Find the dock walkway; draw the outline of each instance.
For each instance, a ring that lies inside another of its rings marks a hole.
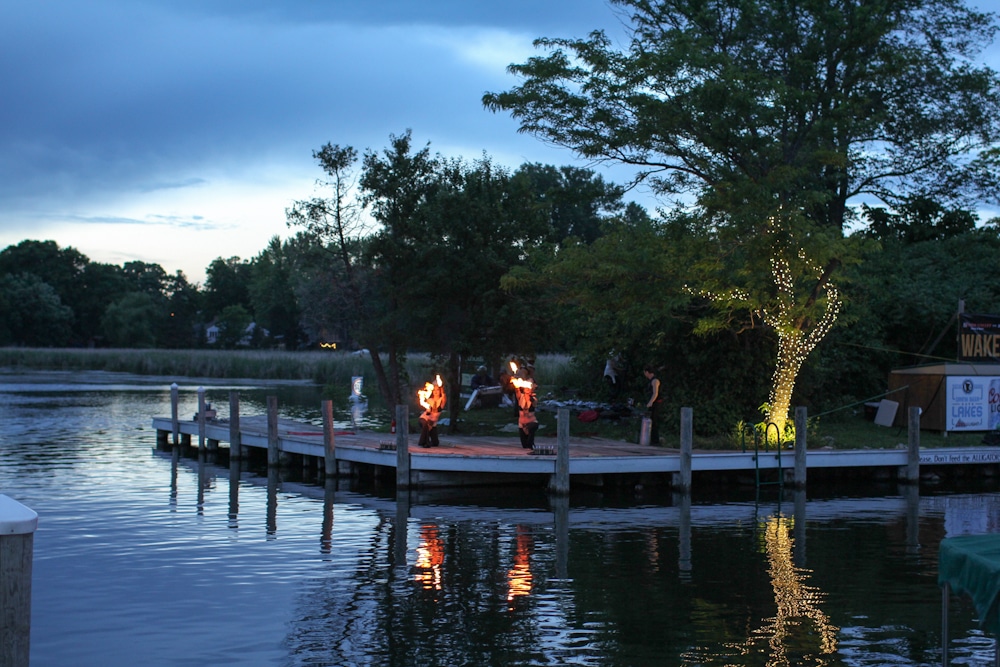
[[[526,478],[557,475],[556,437],[537,437],[536,444],[553,452],[547,455],[533,455],[521,448],[517,437],[441,435],[439,448],[423,448],[416,446],[416,434],[406,434],[410,480],[413,486],[441,486],[520,481]],[[590,437],[570,437],[568,441],[568,475],[573,482],[583,483],[608,476],[639,475],[665,475],[674,481],[683,468],[680,450]],[[399,434],[337,431],[331,437],[334,455],[340,474],[348,474],[355,465],[396,470],[400,460],[396,450]],[[793,449],[778,451],[772,448],[768,451],[691,451],[689,471],[697,473],[758,473],[775,470],[789,479],[795,464]],[[815,449],[806,451],[805,464],[807,470],[842,468],[893,469],[901,471],[911,464],[908,449],[902,445],[896,450],[847,450]],[[277,420],[277,448],[286,460],[289,454],[324,461],[327,445],[322,426],[282,418]],[[989,466],[993,475],[1000,465],[1000,447],[980,447],[919,449],[919,466]],[[184,443],[191,444],[204,436],[208,449],[231,440],[231,425],[223,420],[208,420],[201,435],[198,421],[178,421],[178,431]],[[242,447],[268,449],[270,440],[267,415],[239,417],[239,436]],[[171,418],[153,418],[159,444],[166,445],[174,427]]]

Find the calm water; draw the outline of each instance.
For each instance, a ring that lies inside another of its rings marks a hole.
[[[297,665],[940,665],[941,595],[936,583],[938,542],[945,536],[996,531],[1000,521],[1000,492],[907,496],[872,489],[872,497],[772,497],[756,501],[751,490],[725,503],[648,498],[637,505],[594,496],[551,505],[544,496],[512,491],[413,497],[409,504],[341,482],[326,486],[158,454],[150,419],[169,415],[169,379],[102,374],[0,373],[0,491],[39,512],[34,548],[31,654],[33,666]],[[267,395],[277,394],[284,415],[318,419],[319,399],[313,388],[293,385],[264,387],[239,382],[204,386],[223,416],[231,389],[240,389],[243,414],[263,413]],[[950,624],[952,664],[989,664],[993,649],[965,599],[953,597]],[[190,418],[197,406],[197,380],[181,381],[181,417]],[[351,423],[346,400],[337,427]]]

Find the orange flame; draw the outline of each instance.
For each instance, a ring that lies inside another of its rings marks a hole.
[[[434,389],[434,385],[430,382],[426,382],[423,389],[418,390],[418,401],[421,406],[426,409],[430,409],[429,399]],[[443,384],[441,377],[438,373],[435,379],[435,384],[440,388]]]

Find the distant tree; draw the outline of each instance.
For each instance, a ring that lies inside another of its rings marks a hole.
[[[200,316],[202,296],[197,285],[190,284],[183,272],[178,271],[174,274],[167,276],[165,281],[166,307],[166,316],[163,320],[162,330],[157,337],[159,346],[174,348],[184,348],[197,347],[201,342],[198,332],[202,321]]]
[[[251,270],[250,263],[242,261],[239,257],[231,257],[227,259],[218,258],[212,261],[206,270],[206,281],[203,293],[203,304],[208,318],[219,316],[226,307],[239,305],[252,316],[252,305],[249,290],[251,278]]]
[[[558,167],[527,162],[517,169],[513,177],[527,181],[551,227],[551,232],[548,241],[558,245],[572,236],[588,245],[602,234],[602,221],[621,211],[624,205],[622,198],[624,188],[605,182],[602,177],[591,170],[568,166]]]
[[[924,197],[917,197],[900,205],[896,212],[880,207],[862,206],[863,218],[868,224],[860,233],[865,236],[881,240],[914,243],[944,239],[971,231],[976,227],[977,216],[973,212],[958,208],[948,209],[938,202]]]
[[[71,325],[73,318],[71,309],[63,305],[55,289],[36,275],[30,273],[10,274],[0,274],[0,304],[4,315],[0,330],[0,340],[8,344],[27,346],[63,346],[69,343],[72,333]]]
[[[157,333],[160,329],[163,319],[162,300],[146,292],[136,291],[127,294],[117,301],[109,305],[101,321],[104,334],[108,342],[115,347],[138,348],[154,348],[157,343]]]
[[[130,281],[133,290],[143,292],[158,297],[164,297],[167,286],[168,276],[164,269],[159,265],[136,260],[124,263],[122,270],[123,275]]]
[[[253,320],[249,312],[242,305],[232,305],[224,308],[220,314],[216,323],[219,329],[218,343],[221,348],[233,349],[240,345],[248,334],[247,329]]]
[[[292,280],[292,262],[286,247],[276,235],[269,242],[267,247],[251,262],[251,279],[249,290],[253,310],[258,327],[267,329],[272,340],[280,340],[290,349],[297,349],[301,336],[301,328],[299,322],[300,313]]]
[[[88,344],[98,344],[103,338],[102,320],[109,305],[119,300],[132,289],[121,268],[115,265],[93,262],[89,262],[84,268],[80,277],[80,290],[73,307],[76,314],[76,328],[79,334],[80,342]]]
[[[25,273],[31,273],[52,287],[59,298],[61,305],[69,308],[73,316],[72,320],[73,332],[70,337],[81,343],[87,337],[76,328],[77,321],[76,314],[77,305],[82,301],[83,284],[81,278],[89,261],[87,257],[72,247],[62,248],[54,241],[25,240],[16,245],[9,246],[0,252],[0,275],[7,273],[18,275]]]

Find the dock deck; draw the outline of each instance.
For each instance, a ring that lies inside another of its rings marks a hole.
[[[517,437],[441,435],[439,448],[418,447],[416,433],[407,435],[410,472],[414,485],[434,486],[503,480],[516,481],[523,477],[556,474],[555,437],[537,436],[535,444],[552,450],[553,455],[532,454],[522,448]],[[681,471],[680,450],[591,437],[570,437],[568,451],[568,471],[571,479],[582,482],[587,476],[632,475],[673,475]],[[794,466],[794,453],[790,448],[779,452],[772,448],[767,451],[692,451],[690,467],[691,472],[752,473],[769,470],[790,471]],[[399,460],[396,449],[397,434],[337,431],[333,437],[335,457],[339,465],[365,465],[395,470]],[[857,450],[806,449],[806,470],[842,468],[901,469],[908,465],[908,450],[903,444],[896,450]],[[324,430],[321,426],[281,418],[277,424],[278,450],[284,455],[295,455],[323,460],[325,456]],[[919,460],[921,466],[999,466],[1000,448],[982,446],[920,449]],[[239,423],[240,442],[243,447],[267,449],[269,445],[267,417],[262,415],[241,417]],[[229,422],[206,421],[204,437],[210,446],[228,442],[231,436]],[[197,421],[178,421],[178,432],[190,443],[200,438]],[[170,418],[154,418],[153,424],[164,444],[174,428]]]

